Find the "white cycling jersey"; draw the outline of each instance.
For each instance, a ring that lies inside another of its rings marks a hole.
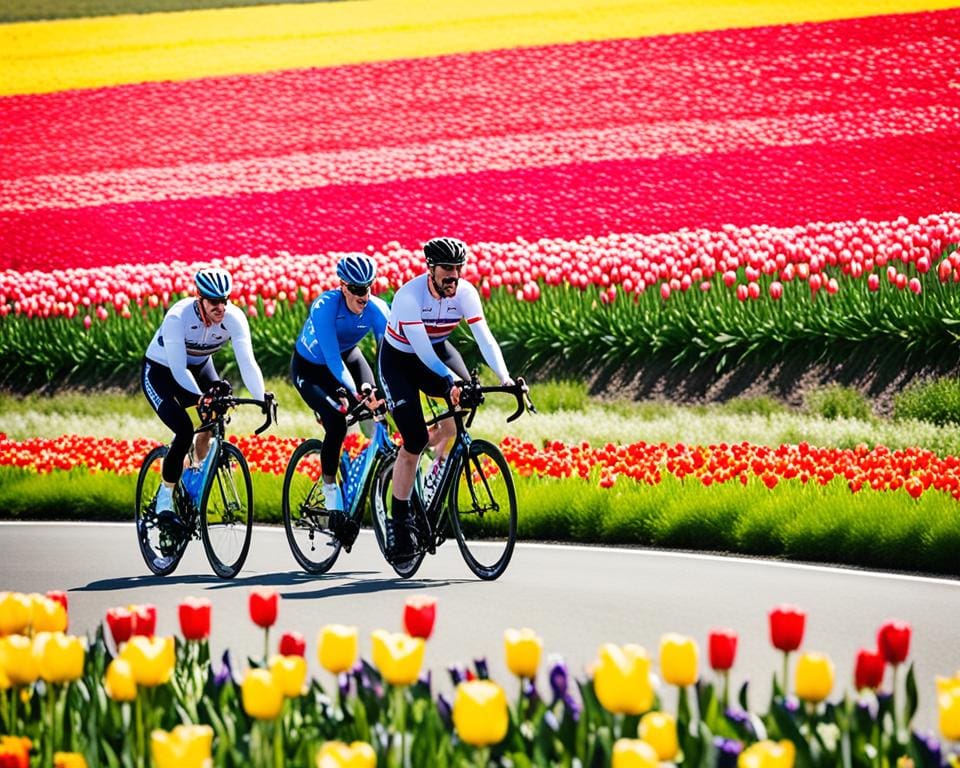
[[[188,367],[201,365],[212,355],[232,340],[234,352],[243,382],[254,399],[263,400],[265,388],[261,371],[254,357],[248,321],[242,310],[228,302],[223,320],[220,324],[205,325],[201,316],[197,300],[193,298],[184,298],[172,305],[150,343],[145,355],[151,361],[169,368],[178,384],[190,392],[201,395],[202,391]]]
[[[509,382],[510,378],[501,351],[486,322],[479,293],[472,284],[462,279],[458,283],[456,294],[449,298],[435,298],[429,291],[430,274],[423,274],[405,283],[395,294],[385,336],[387,343],[401,351],[416,354],[430,370],[453,381],[457,378],[453,371],[442,362],[432,346],[446,340],[461,321],[465,319],[485,361],[503,383]]]

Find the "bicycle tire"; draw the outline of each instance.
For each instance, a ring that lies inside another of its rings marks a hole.
[[[235,577],[242,568],[248,553],[251,539],[253,515],[253,498],[252,481],[247,463],[238,447],[222,441],[215,471],[207,478],[200,505],[201,536],[209,564],[217,576],[226,579]]]
[[[323,444],[321,439],[311,438],[304,441],[296,448],[289,461],[285,472],[282,494],[282,511],[288,544],[295,560],[305,571],[315,574],[325,573],[335,564],[341,550],[341,543],[330,530],[322,525],[318,515],[325,512],[320,463],[320,454]],[[331,547],[329,554],[325,558],[314,554],[318,547],[318,539],[320,548]]]
[[[469,452],[463,459],[451,488],[448,506],[451,522],[462,556],[472,572],[482,580],[494,580],[503,574],[510,562],[516,541],[517,515],[516,493],[511,472],[502,452],[492,443],[479,439],[471,442]],[[468,537],[482,537],[485,541],[468,541]],[[481,556],[489,550],[494,559]]]
[[[371,498],[371,520],[379,548],[385,559],[399,577],[409,579],[417,572],[425,557],[425,551],[421,551],[408,560],[392,561],[387,558],[386,549],[385,528],[386,512],[391,503],[392,495],[392,478],[395,461],[395,457],[388,457],[381,463],[374,476]]]
[[[155,575],[166,576],[175,570],[182,558],[190,536],[179,537],[165,543],[166,534],[159,528],[154,506],[154,502],[160,482],[160,466],[168,451],[168,446],[159,446],[151,451],[142,462],[137,481],[135,503],[135,524],[140,551],[149,570]]]

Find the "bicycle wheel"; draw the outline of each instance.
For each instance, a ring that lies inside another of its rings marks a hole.
[[[328,517],[322,487],[322,477],[320,457],[323,442],[319,439],[307,439],[298,446],[289,460],[284,477],[282,496],[282,509],[287,539],[293,556],[303,569],[310,573],[325,573],[333,566],[341,550],[341,544],[328,527]]]
[[[232,578],[241,570],[248,553],[252,533],[253,503],[252,482],[247,464],[239,449],[226,441],[220,444],[216,470],[207,480],[200,506],[201,534],[208,561],[216,574],[222,578]]]
[[[451,522],[463,557],[470,569],[482,580],[495,580],[506,570],[512,555],[516,539],[517,507],[513,478],[504,456],[496,446],[484,440],[473,440],[467,455],[458,469],[455,483],[452,487],[449,507]]]
[[[401,578],[408,579],[414,575],[422,563],[426,552],[422,550],[411,558],[392,562],[386,557],[386,535],[385,531],[387,511],[390,507],[392,496],[392,480],[395,458],[391,457],[384,460],[376,472],[371,497],[371,514],[372,524],[379,548],[393,569]]]
[[[168,451],[168,446],[161,446],[152,450],[143,461],[137,481],[135,507],[135,522],[139,547],[145,563],[152,573],[162,576],[172,573],[180,562],[190,537],[174,535],[168,528],[159,526],[155,508],[155,499],[161,480],[161,468],[162,462]]]

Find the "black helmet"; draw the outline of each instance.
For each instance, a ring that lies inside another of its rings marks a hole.
[[[438,265],[464,265],[467,258],[467,245],[462,241],[454,238],[442,237],[432,239],[425,244],[423,249],[427,264],[431,267]]]

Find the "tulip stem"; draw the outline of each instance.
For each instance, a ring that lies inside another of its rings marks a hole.
[[[264,651],[264,664],[266,667],[269,663],[269,659],[270,655],[269,650],[269,627],[266,627],[264,631],[265,638]]]
[[[145,751],[142,698],[144,692],[138,688],[135,701],[136,757],[136,764],[139,768],[143,768],[145,761]]]
[[[896,742],[900,742],[900,718],[897,706],[898,671],[899,665],[895,663],[890,666],[892,667],[891,709],[892,709],[894,729],[894,738]]]
[[[49,718],[49,732],[45,746],[46,758],[46,765],[52,765],[55,743],[57,741],[56,726],[56,701],[53,683],[47,682],[46,687],[48,712]]]
[[[788,694],[789,663],[789,651],[785,651],[784,654],[783,665],[782,688],[783,688],[782,693],[785,699]]]
[[[405,717],[406,713],[405,708],[405,690],[403,686],[395,686],[394,691],[396,714],[395,724],[398,728],[400,737],[400,764],[402,768],[406,765],[406,738]]]
[[[18,701],[20,692],[18,686],[11,686],[11,709],[10,728],[8,733],[14,734],[18,733]]]
[[[274,732],[274,768],[283,768],[285,762],[284,758],[283,739],[283,718],[281,717],[275,720],[273,724]],[[283,703],[286,707],[286,702]]]
[[[722,677],[722,706],[725,711],[729,707],[729,670],[726,670],[721,673]]]

